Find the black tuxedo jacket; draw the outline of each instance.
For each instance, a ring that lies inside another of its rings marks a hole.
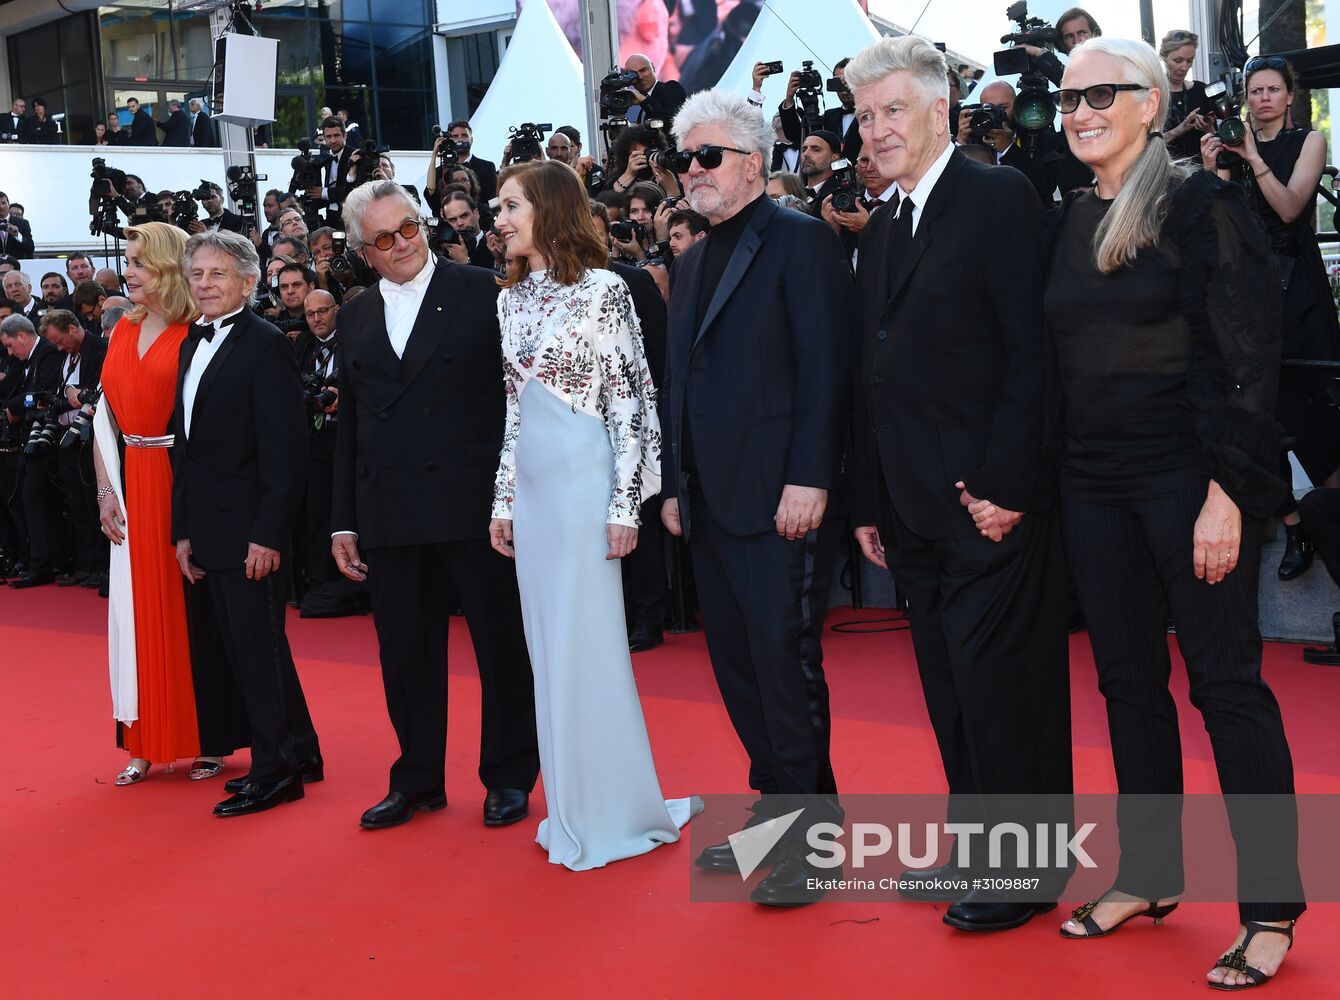
[[[243,232],[243,221],[241,216],[225,207],[218,221],[218,229],[246,235]],[[207,216],[201,220],[207,228],[213,226],[213,221]]]
[[[751,535],[775,530],[774,518],[784,485],[832,488],[848,417],[848,356],[856,315],[850,273],[841,244],[828,225],[795,211],[780,210],[767,198],[758,202],[722,275],[704,275],[705,239],[679,256],[672,270],[667,335],[668,376],[663,405],[663,496],[680,498],[681,517],[688,517],[688,478],[682,464],[682,433],[688,425],[699,484],[716,520],[731,534]],[[700,328],[695,325],[697,299],[704,280],[716,285]]]
[[[214,126],[209,115],[203,111],[198,113],[192,128],[193,146],[206,148],[217,147],[218,143],[215,133]]]
[[[154,121],[146,111],[140,109],[133,116],[129,126],[129,136],[128,145],[135,146],[151,146],[156,145],[156,135]]]
[[[179,109],[171,113],[166,121],[156,121],[155,125],[164,132],[162,146],[185,147],[190,146],[191,126],[189,116],[185,111]]]
[[[287,550],[306,482],[307,436],[297,365],[289,340],[272,325],[245,308],[235,318],[227,336],[202,375],[194,402],[190,435],[185,432],[182,386],[199,342],[192,335],[182,342],[174,416],[172,540],[190,539],[194,561],[205,569],[241,569],[250,543],[278,550]]]
[[[53,392],[59,388],[62,378],[64,355],[39,335],[33,352],[25,366],[21,361],[14,366],[18,384],[8,394],[6,407],[15,417],[30,423],[33,414],[28,413],[26,420],[23,399],[24,394],[40,391]]]
[[[12,223],[19,231],[17,235],[9,233],[7,229],[0,238],[0,252],[22,259],[29,259],[36,255],[29,221],[23,218],[11,215],[4,222],[0,222],[0,227]]]
[[[682,84],[676,80],[664,80],[656,83],[641,104],[643,121],[654,119],[664,120],[665,128],[668,130],[675,116],[687,99],[687,94]]]
[[[821,127],[841,137],[842,145],[842,155],[852,163],[853,167],[862,147],[862,141],[855,116],[844,136],[841,124],[846,111],[840,106],[824,110]],[[798,104],[789,108],[779,106],[779,113],[784,132],[789,142],[798,147],[802,141],[803,125]]]
[[[361,549],[486,539],[491,516],[492,498],[505,421],[505,397],[496,306],[498,289],[492,272],[439,259],[402,357],[397,358],[387,335],[383,297],[378,282],[340,310],[339,420],[335,462],[332,531],[356,531]]]
[[[23,141],[26,130],[26,116],[15,115],[11,112],[4,112],[0,117],[0,143],[19,143]]]
[[[857,280],[862,313],[857,401],[854,519],[863,526],[879,524],[879,484],[882,479],[897,515],[912,531],[928,539],[967,537],[977,532],[953,484],[961,479],[971,494],[1016,511],[1036,510],[1042,496],[1039,469],[1045,389],[1042,313],[1042,211],[1035,191],[1021,172],[976,163],[955,151],[923,208],[909,251],[895,273],[887,258],[897,210],[891,205],[876,212],[862,234]],[[1008,242],[985,268],[969,270],[963,262],[974,257],[982,232],[1008,234]]]
[[[80,350],[79,389],[96,387],[99,383],[109,341],[100,336],[86,333]]]
[[[475,172],[480,184],[480,209],[487,209],[488,202],[497,195],[497,178],[498,170],[496,164],[472,154],[471,159],[463,165]]]

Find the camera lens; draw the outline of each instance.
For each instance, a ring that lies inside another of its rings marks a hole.
[[[1217,135],[1224,144],[1231,146],[1238,145],[1244,140],[1246,128],[1241,118],[1235,117],[1223,119],[1217,126]]]

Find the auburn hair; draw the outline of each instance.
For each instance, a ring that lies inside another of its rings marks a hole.
[[[558,161],[534,160],[505,167],[498,177],[499,191],[508,180],[516,180],[532,208],[532,241],[548,261],[549,275],[560,284],[573,285],[580,281],[587,270],[605,268],[608,264],[608,250],[597,229],[591,214],[589,200],[579,177],[571,167]],[[530,270],[529,259],[517,256],[509,261],[507,277],[497,280],[502,287],[511,287],[526,277]]]
[[[199,313],[193,303],[181,263],[187,240],[185,233],[177,227],[162,222],[151,222],[125,228],[126,253],[136,252],[144,268],[151,276],[144,289],[156,300],[158,310],[169,324],[183,323],[193,319]],[[148,310],[142,305],[135,305],[128,315],[131,321],[138,324],[143,322]]]

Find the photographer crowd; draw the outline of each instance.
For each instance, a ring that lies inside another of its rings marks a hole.
[[[676,839],[692,805],[661,794],[627,658],[662,643],[676,562],[695,598],[723,701],[747,755],[761,822],[805,794],[809,820],[839,817],[821,636],[830,588],[845,538],[894,578],[908,610],[920,677],[951,793],[1072,792],[1065,567],[1089,627],[1121,791],[1177,795],[1183,788],[1165,628],[1171,617],[1225,791],[1269,794],[1274,841],[1253,840],[1230,808],[1242,872],[1275,872],[1276,901],[1242,903],[1238,935],[1207,975],[1213,986],[1259,984],[1279,969],[1305,905],[1291,844],[1293,772],[1279,708],[1262,674],[1256,587],[1265,517],[1288,525],[1282,579],[1302,574],[1335,517],[1320,499],[1300,511],[1288,486],[1287,444],[1317,486],[1340,488],[1340,419],[1317,369],[1289,362],[1340,360],[1340,331],[1312,225],[1325,143],[1288,119],[1296,80],[1285,59],[1256,57],[1244,67],[1248,128],[1232,96],[1185,82],[1197,36],[1171,31],[1159,48],[1111,38],[1079,7],[1048,27],[1015,4],[1019,28],[997,59],[1021,77],[976,88],[921,38],[884,39],[823,75],[809,62],[792,72],[775,116],[762,108],[761,83],[783,65],[758,62],[749,95],[672,87],[638,54],[600,84],[606,161],[587,155],[576,127],[521,123],[494,163],[477,155],[467,121],[437,129],[423,192],[397,181],[390,157],[332,115],[293,160],[290,188],[264,191],[245,169],[220,184],[152,195],[140,179],[94,160],[93,226],[127,239],[126,302],[113,302],[85,256],[33,283],[17,269],[4,275],[0,399],[5,409],[0,540],[11,585],[97,584],[138,630],[113,658],[144,690],[177,692],[173,714],[116,690],[128,785],[158,762],[193,756],[192,778],[212,778],[249,739],[253,769],[214,811],[235,816],[298,800],[325,769],[282,628],[286,598],[310,618],[372,612],[400,756],[362,826],[381,830],[443,806],[447,616],[464,611],[481,674],[486,825],[520,821],[541,766],[550,812],[537,837],[554,863],[593,868]],[[1133,916],[1170,914],[1181,891],[1179,818],[1154,816],[1164,864],[1131,850],[1117,885],[1060,926],[1065,938],[1105,936]],[[783,837],[752,897],[762,905],[799,906],[824,896],[800,843]],[[981,890],[947,898],[944,922],[966,930],[1009,930],[1055,908],[1019,901]],[[1010,252],[966,278],[982,232],[1010,236]],[[0,194],[0,240],[32,236]],[[700,855],[699,868],[737,871],[728,844]],[[172,606],[162,628],[138,629],[159,601]],[[582,784],[617,790],[593,806]]]

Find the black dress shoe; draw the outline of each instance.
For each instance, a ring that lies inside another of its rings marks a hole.
[[[65,587],[80,586],[89,578],[90,574],[76,571],[59,577],[55,580],[57,587]]]
[[[942,918],[945,924],[967,931],[995,931],[1016,928],[1025,924],[1036,915],[1046,913],[1056,909],[1056,902],[1012,902],[1004,899],[998,894],[982,890],[973,890],[962,899],[950,906]]]
[[[663,634],[662,629],[643,625],[638,625],[629,636],[629,645],[630,653],[638,653],[648,651],[655,648],[663,643]]]
[[[483,812],[485,825],[493,827],[509,825],[525,818],[528,814],[528,792],[517,789],[504,788],[489,790],[484,801]]]
[[[828,880],[842,878],[842,868],[820,869],[804,860],[807,849],[803,843],[789,843],[782,850],[782,858],[773,870],[755,887],[750,897],[752,901],[761,905],[776,907],[798,907],[813,904],[823,898],[829,890],[823,884]]]
[[[9,586],[18,589],[24,589],[53,583],[55,579],[54,574],[49,572],[39,574],[27,573],[9,582]]]
[[[729,874],[739,874],[739,868],[735,854],[728,841],[704,848],[694,862],[696,867],[708,871]],[[759,866],[776,865],[783,857],[783,845],[778,841],[759,862]]]
[[[1313,562],[1315,551],[1313,542],[1304,524],[1300,520],[1299,524],[1285,525],[1286,535],[1286,546],[1276,574],[1281,581],[1288,581],[1299,577],[1309,569]]]
[[[296,801],[304,797],[303,785],[299,774],[290,774],[284,778],[269,782],[248,781],[238,793],[214,806],[214,815],[224,817],[243,815],[267,810],[285,802]]]
[[[904,898],[923,901],[950,902],[959,900],[968,894],[967,882],[969,878],[962,869],[951,865],[944,865],[932,868],[906,870],[901,874],[897,891]]]
[[[304,784],[319,782],[324,780],[324,765],[323,760],[319,755],[299,764],[299,772]],[[225,791],[232,793],[239,792],[250,779],[250,774],[227,780],[224,785]]]
[[[99,589],[107,585],[109,575],[105,572],[96,572],[86,576],[79,586],[88,589]]]
[[[415,810],[434,811],[447,807],[447,799],[444,792],[440,791],[411,797],[399,792],[393,791],[379,803],[364,812],[360,820],[360,826],[366,829],[381,829],[400,825],[409,821]]]

